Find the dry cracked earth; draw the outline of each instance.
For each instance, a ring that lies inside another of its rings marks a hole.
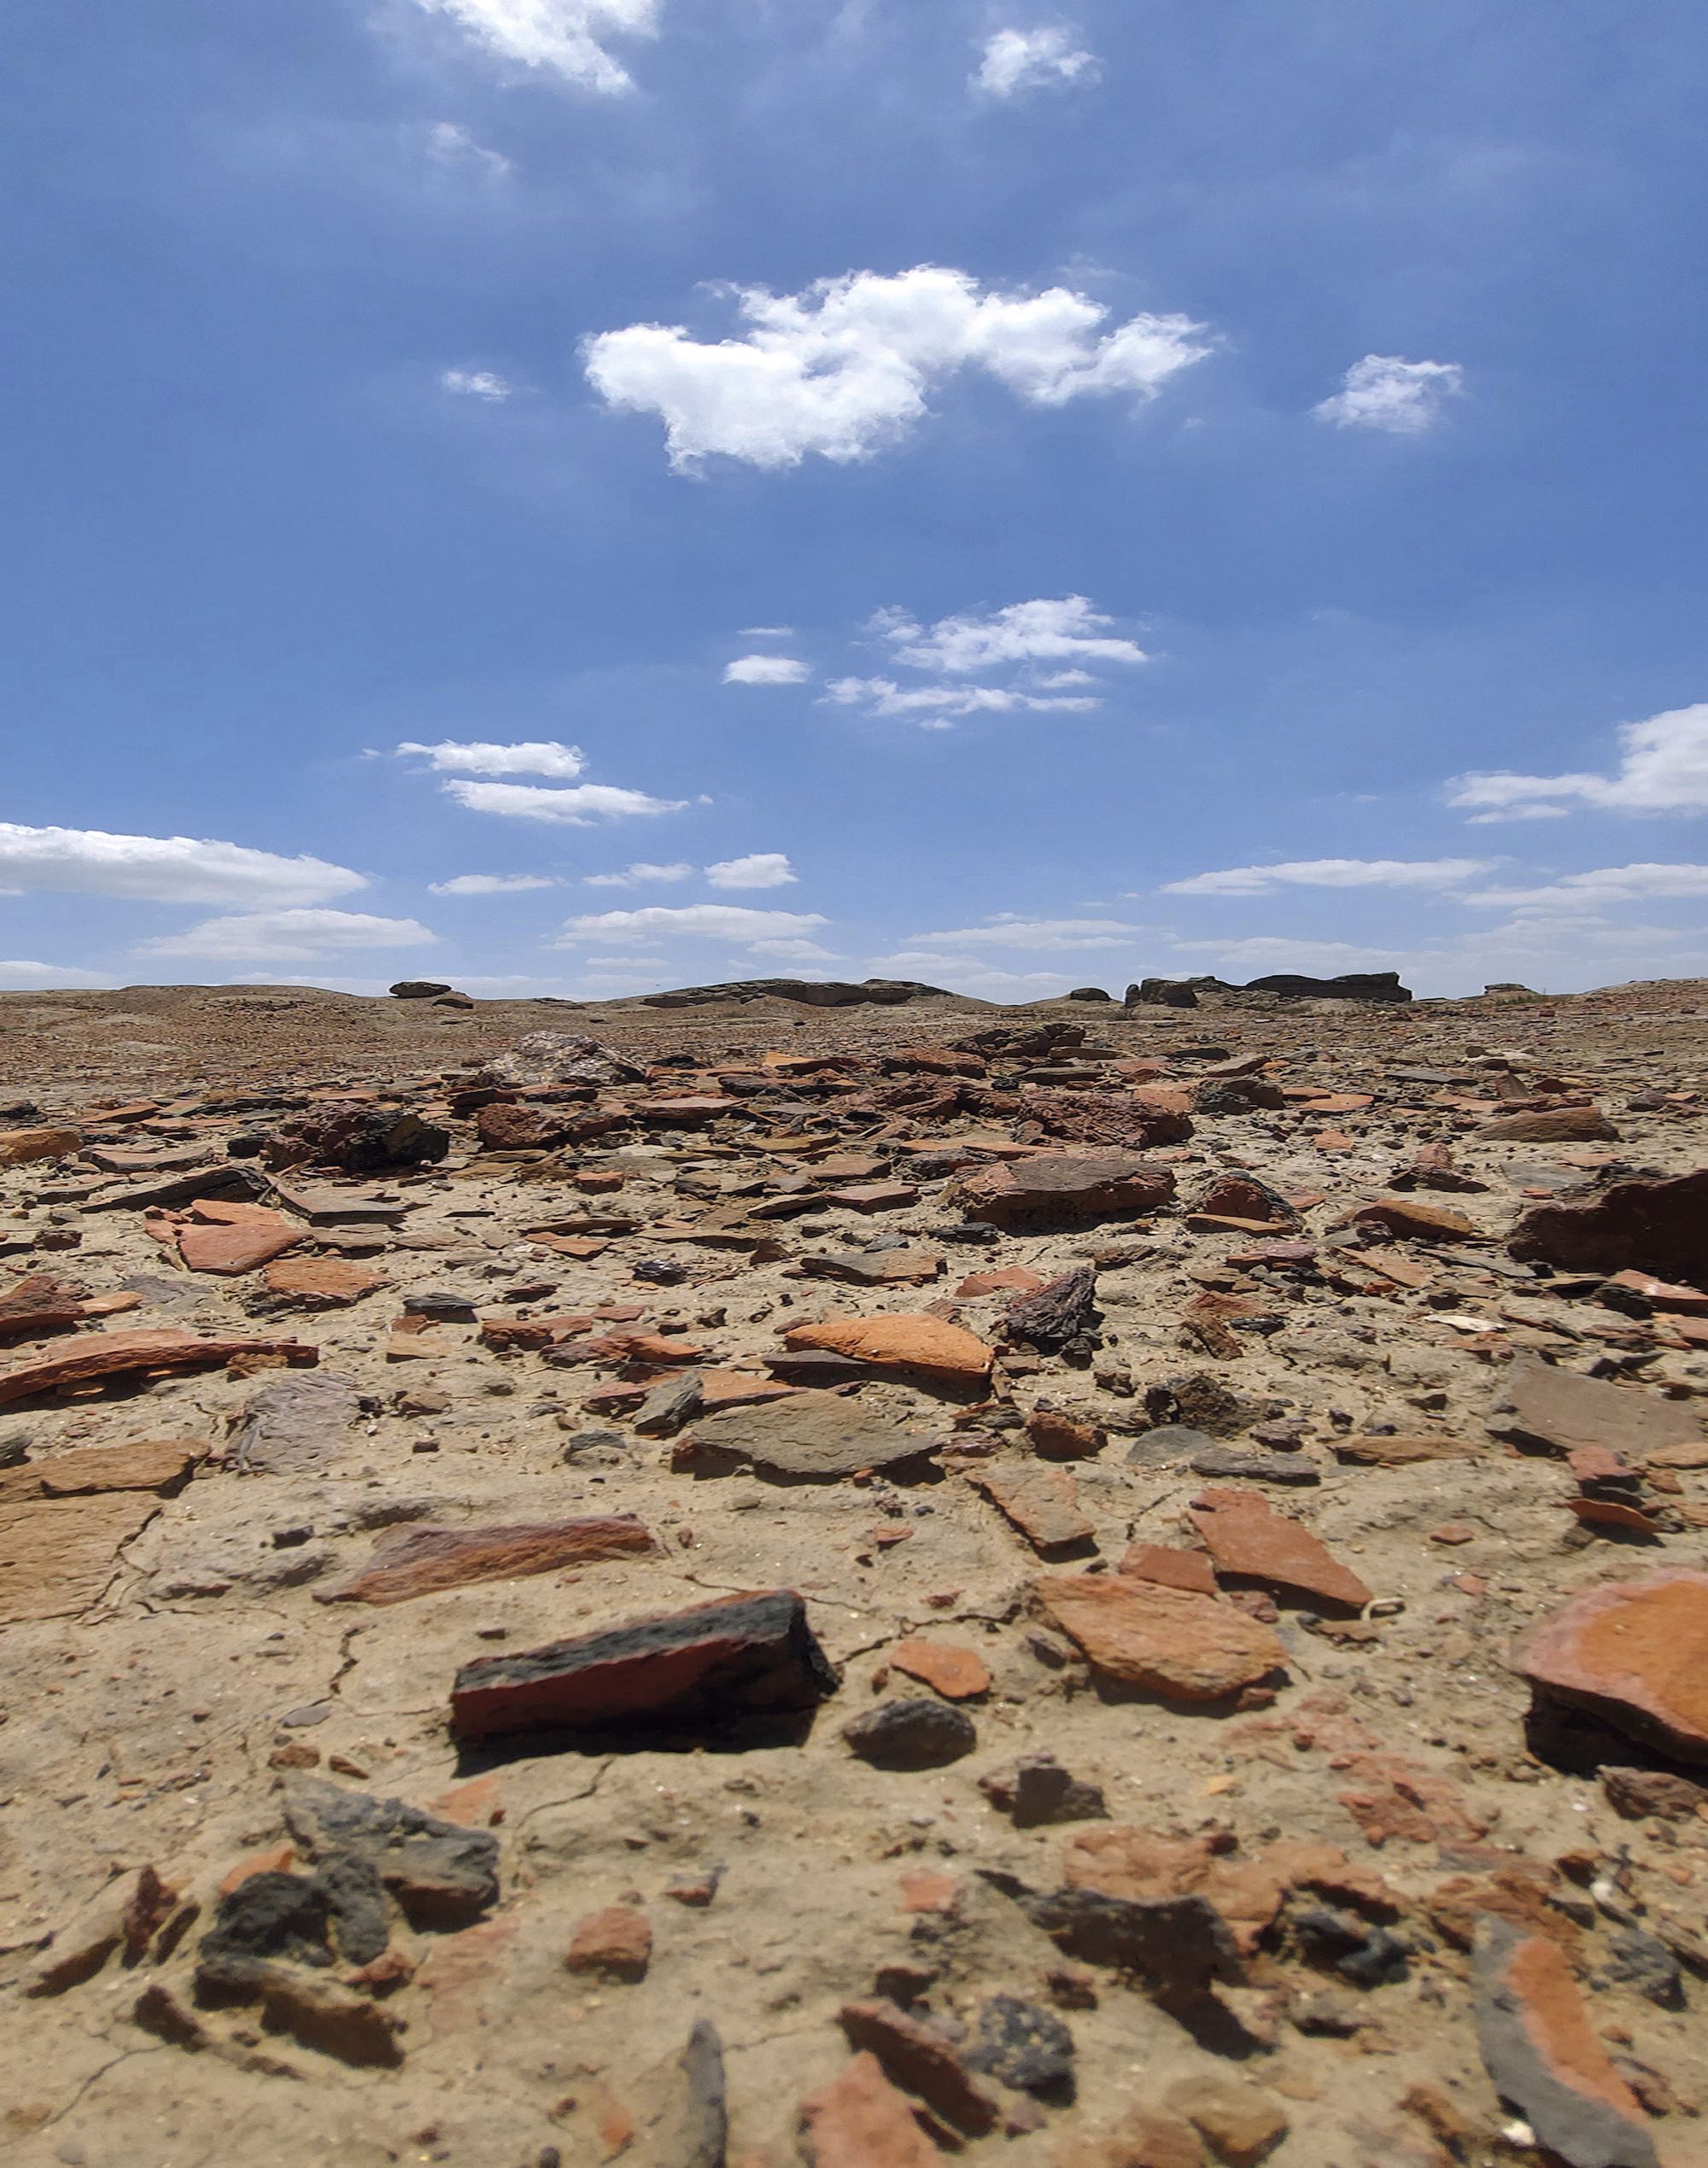
[[[1681,2168],[1708,2159],[1708,1174],[1701,1148],[1708,986],[1670,982],[1571,997],[1372,1006],[1231,998],[1190,1011],[1064,1002],[1003,1012],[954,998],[828,1013],[775,1000],[683,1010],[362,1001],[295,991],[151,990],[0,999],[0,2152],[30,2168],[450,2162],[462,2168],[910,2168],[949,2156],[1029,2168],[1440,2168],[1498,2163]]]

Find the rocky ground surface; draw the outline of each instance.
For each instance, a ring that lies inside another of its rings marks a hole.
[[[281,988],[0,997],[0,2148],[30,2168],[447,2161],[471,2168],[912,2168],[950,2155],[1030,2168],[1442,2168],[1486,2163],[1693,2168],[1708,2152],[1708,1172],[1702,1148],[1708,985],[1670,983],[1575,997],[1375,1006],[1236,999],[1185,1010],[1069,1002],[1000,1013],[956,999],[808,1013],[785,1001],[673,1009],[375,1002]]]

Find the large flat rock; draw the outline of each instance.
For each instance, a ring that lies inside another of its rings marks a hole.
[[[1541,1622],[1528,1638],[1518,1657],[1521,1673],[1543,1698],[1590,1709],[1641,1743],[1694,1762],[1708,1762],[1708,1573],[1681,1567],[1594,1589],[1573,1599]]]
[[[688,1435],[691,1445],[743,1459],[762,1470],[801,1478],[829,1481],[913,1459],[933,1450],[934,1440],[896,1427],[834,1393],[803,1390],[755,1405],[732,1408],[695,1420]]]

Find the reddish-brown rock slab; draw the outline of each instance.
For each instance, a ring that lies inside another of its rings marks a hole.
[[[839,2019],[851,2048],[874,2055],[891,2080],[920,2099],[955,2129],[969,2136],[979,2136],[994,2128],[1001,2112],[998,2096],[966,2066],[956,2045],[927,2020],[915,2018],[892,2002],[876,1998],[843,2005]]]
[[[1210,1557],[1204,1551],[1136,1542],[1131,1545],[1118,1563],[1117,1572],[1160,1585],[1213,1596],[1219,1591],[1216,1575]]]
[[[181,1440],[142,1440],[113,1446],[84,1447],[0,1471],[0,1505],[41,1498],[72,1498],[120,1492],[153,1492],[165,1496],[178,1488],[208,1451],[205,1444]]]
[[[1335,1559],[1322,1541],[1297,1522],[1277,1511],[1262,1495],[1250,1490],[1213,1487],[1196,1495],[1188,1514],[1222,1577],[1291,1598],[1333,1615],[1359,1614],[1372,1599],[1372,1592],[1354,1573]]]
[[[61,1282],[50,1272],[33,1272],[26,1276],[0,1299],[0,1339],[11,1341],[53,1335],[75,1330],[86,1315],[85,1300],[79,1289]]]
[[[327,1256],[294,1256],[268,1264],[261,1275],[265,1288],[283,1304],[309,1310],[346,1306],[386,1286],[385,1276],[340,1258]]]
[[[1359,1466],[1399,1467],[1439,1460],[1477,1458],[1480,1449],[1470,1441],[1442,1434],[1354,1436],[1336,1441],[1333,1447],[1337,1458]]]
[[[81,1612],[100,1598],[112,1576],[117,1553],[161,1510],[158,1498],[126,1491],[102,1496],[41,1499],[0,1505],[0,1625]]]
[[[230,1276],[249,1271],[283,1255],[307,1238],[301,1225],[265,1207],[208,1199],[195,1201],[175,1229],[176,1248],[189,1270]]]
[[[1121,1575],[1063,1575],[1041,1577],[1032,1584],[1034,1598],[1050,1618],[1079,1647],[1096,1672],[1108,1680],[1172,1700],[1217,1702],[1285,1667],[1285,1650],[1274,1633],[1228,1602]]]
[[[1570,2168],[1660,2168],[1661,2157],[1646,2127],[1641,2104],[1614,2067],[1591,2021],[1569,1962],[1553,1940],[1523,1932],[1504,1920],[1487,1915],[1478,1931],[1474,1962],[1477,2025],[1480,2050],[1496,2092],[1529,2123],[1538,2143]]]
[[[823,1204],[843,1207],[869,1214],[899,1208],[916,1202],[920,1193],[915,1185],[899,1182],[874,1182],[849,1184],[823,1191],[819,1201]]]
[[[1607,1446],[1633,1459],[1665,1447],[1697,1442],[1705,1435],[1693,1402],[1667,1400],[1639,1387],[1584,1376],[1529,1357],[1517,1357],[1509,1367],[1486,1423],[1491,1434],[1530,1449],[1565,1454],[1585,1446]]]
[[[1708,1287],[1708,1168],[1700,1168],[1674,1177],[1615,1182],[1594,1200],[1582,1204],[1546,1204],[1526,1212],[1513,1228],[1507,1244],[1510,1255],[1522,1262],[1540,1260],[1568,1269],[1614,1273],[1630,1269],[1694,1287]]]
[[[576,1925],[564,1962],[570,1972],[631,1983],[643,1979],[650,1964],[653,1940],[651,1925],[643,1913],[630,1907],[613,1906],[585,1916]]]
[[[991,1271],[974,1273],[962,1281],[954,1291],[960,1299],[973,1299],[997,1293],[1010,1292],[1023,1294],[1037,1292],[1048,1283],[1044,1277],[1024,1267],[1012,1267]]]
[[[477,1659],[458,1671],[452,1694],[452,1727],[463,1739],[547,1729],[566,1731],[662,1724],[705,1728],[752,1716],[805,1713],[837,1688],[837,1679],[808,1624],[803,1598],[790,1590],[734,1595],[677,1613],[646,1617],[529,1651]]]
[[[20,1166],[44,1160],[61,1158],[79,1151],[83,1140],[78,1129],[63,1126],[45,1126],[0,1132],[0,1168]]]
[[[1026,1419],[1026,1434],[1037,1452],[1046,1459],[1071,1460],[1089,1458],[1099,1452],[1107,1443],[1107,1434],[1098,1424],[1054,1409],[1034,1409]]]
[[[1166,2107],[1190,2122],[1207,2141],[1216,2159],[1229,2168],[1253,2168],[1269,2155],[1288,2134],[1290,2122],[1278,2096],[1267,2089],[1226,2072],[1210,2071],[1177,2080],[1164,2095]]]
[[[1528,1142],[1571,1142],[1617,1140],[1620,1133],[1598,1107],[1588,1104],[1552,1109],[1519,1113],[1499,1117],[1483,1125],[1477,1134],[1485,1140]]]
[[[567,1567],[648,1552],[656,1546],[643,1522],[629,1515],[519,1525],[450,1528],[402,1528],[386,1530],[377,1539],[370,1563],[340,1587],[314,1592],[320,1603],[354,1602],[384,1605],[473,1583],[529,1576]]]
[[[1708,1318],[1708,1294],[1696,1289],[1664,1281],[1641,1271],[1625,1270],[1611,1275],[1600,1296],[1605,1302],[1612,1290],[1638,1296],[1658,1312],[1694,1318]]]
[[[904,1464],[932,1452],[937,1441],[892,1423],[834,1393],[764,1387],[763,1381],[753,1381],[752,1405],[724,1403],[720,1411],[695,1417],[686,1441],[686,1464],[692,1466],[694,1455],[705,1454],[743,1460],[770,1474],[806,1481],[836,1481],[866,1470]]]
[[[30,1398],[67,1384],[78,1384],[111,1376],[171,1373],[220,1367],[237,1358],[257,1355],[275,1356],[293,1365],[317,1363],[318,1349],[292,1340],[260,1340],[221,1336],[204,1338],[181,1331],[158,1329],[84,1335],[61,1353],[16,1364],[0,1373],[0,1405]]]
[[[1173,1199],[1176,1183],[1171,1168],[1126,1153],[1039,1154],[1022,1161],[980,1169],[961,1177],[951,1194],[968,1218],[1013,1230],[1053,1225],[1080,1225],[1154,1213]]]
[[[1444,1207],[1427,1206],[1407,1197],[1389,1195],[1360,1207],[1352,1215],[1354,1224],[1379,1226],[1399,1236],[1434,1242],[1480,1242],[1489,1238],[1465,1216]]]
[[[875,2054],[860,2053],[839,2076],[800,2104],[803,2147],[813,2168],[932,2168],[946,2157],[920,2127],[904,2096],[887,2079]]]
[[[970,1465],[967,1475],[1041,1555],[1068,1552],[1091,1546],[1095,1539],[1095,1526],[1079,1507],[1075,1479],[1064,1469],[1022,1464]]]
[[[1211,1837],[1170,1838],[1138,1827],[1111,1824],[1078,1833],[1064,1845],[1064,1880],[1068,1886],[1091,1890],[1109,1896],[1140,1902],[1202,1894],[1225,1920],[1242,1955],[1249,1955],[1279,1913],[1287,1889],[1286,1879],[1261,1861],[1243,1859],[1218,1852]]]
[[[978,1386],[988,1376],[994,1353],[991,1347],[964,1329],[938,1318],[919,1314],[894,1314],[827,1321],[791,1327],[781,1336],[790,1349],[813,1348],[839,1353],[880,1368],[954,1385]]]
[[[1095,2136],[1081,2133],[1068,2136],[1056,2157],[1057,2168],[1202,2168],[1206,2158],[1197,2130],[1186,2120],[1140,2108],[1129,2111],[1112,2130]]]
[[[991,1682],[990,1670],[975,1651],[962,1645],[915,1636],[904,1639],[889,1653],[888,1661],[892,1668],[926,1684],[946,1699],[956,1701],[975,1698],[987,1692]]]
[[[1693,1762],[1708,1762],[1708,1573],[1681,1567],[1594,1588],[1567,1603],[1534,1629],[1520,1651],[1519,1669],[1537,1692],[1548,1700],[1591,1709],[1638,1741]]]

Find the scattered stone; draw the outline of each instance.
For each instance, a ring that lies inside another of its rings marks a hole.
[[[875,2000],[844,2004],[839,2019],[851,2048],[874,2055],[890,2080],[923,2101],[956,2131],[976,2138],[995,2127],[1001,2112],[997,2096],[975,2076],[956,2047],[929,2020],[917,2018],[892,2003]]]
[[[856,1359],[864,1364],[950,1386],[979,1386],[987,1378],[992,1359],[991,1349],[962,1328],[927,1315],[893,1315],[829,1321],[788,1328],[782,1335],[787,1348],[827,1351]]]
[[[1518,1356],[1509,1366],[1487,1421],[1490,1434],[1528,1448],[1565,1455],[1581,1448],[1607,1446],[1629,1457],[1639,1458],[1659,1449],[1703,1441],[1705,1431],[1690,1403],[1662,1400],[1641,1389],[1577,1375],[1528,1356]]]
[[[650,1552],[656,1547],[646,1527],[634,1516],[622,1516],[502,1527],[392,1528],[377,1538],[371,1562],[348,1581],[315,1593],[317,1602],[387,1605],[477,1582],[521,1578],[577,1565]]]
[[[1061,1411],[1038,1407],[1026,1417],[1026,1434],[1037,1452],[1046,1459],[1073,1460],[1090,1458],[1099,1452],[1108,1442],[1107,1433],[1096,1423],[1079,1420]]]
[[[1285,1667],[1285,1650],[1272,1631],[1231,1606],[1210,1597],[1117,1575],[1044,1576],[1032,1583],[1033,1597],[1046,1616],[1076,1643],[1101,1678],[1165,1698],[1195,1703],[1219,1701]]]
[[[1108,1812],[1101,1787],[1073,1776],[1046,1750],[1026,1755],[1008,1768],[990,1773],[978,1780],[981,1792],[1021,1828],[1106,1817]]]
[[[0,1131],[0,1168],[8,1168],[51,1159],[67,1158],[80,1150],[83,1139],[78,1129],[62,1126],[47,1126]]]
[[[959,1701],[980,1698],[988,1692],[992,1680],[988,1668],[976,1653],[965,1646],[911,1635],[897,1645],[887,1655],[891,1667],[927,1685],[948,1701]]]
[[[1090,1224],[1154,1213],[1173,1200],[1175,1184],[1171,1168],[1125,1154],[1040,1154],[1027,1160],[978,1170],[962,1177],[951,1194],[968,1219],[989,1223],[1010,1231]]]
[[[104,1496],[47,1499],[0,1505],[0,1625],[81,1613],[99,1600],[113,1576],[118,1554],[161,1510],[159,1498],[126,1492]]]
[[[650,1965],[652,1946],[652,1930],[644,1914],[629,1906],[613,1906],[588,1915],[576,1925],[564,1962],[570,1971],[632,1984],[643,1979]]]
[[[697,1452],[744,1461],[768,1473],[809,1480],[835,1481],[865,1470],[903,1466],[933,1452],[937,1441],[900,1429],[832,1393],[807,1390],[790,1393],[784,1398],[694,1419],[687,1443]]]
[[[1541,1204],[1522,1215],[1507,1242],[1508,1253],[1519,1262],[1541,1261],[1565,1269],[1614,1273],[1630,1269],[1697,1288],[1708,1286],[1708,1167],[1669,1178],[1641,1178],[1615,1183],[1585,1204]]]
[[[1072,1555],[1095,1546],[1096,1527],[1079,1508],[1073,1478],[1065,1470],[1015,1464],[968,1466],[968,1479],[986,1495],[1043,1557]]]
[[[363,1415],[364,1398],[354,1382],[334,1372],[319,1371],[312,1376],[276,1378],[257,1389],[234,1422],[227,1452],[233,1466],[244,1473],[301,1476],[321,1473],[340,1460],[350,1446],[350,1430]]]
[[[1202,1551],[1137,1543],[1131,1545],[1118,1563],[1117,1571],[1149,1582],[1213,1596],[1218,1592],[1219,1585],[1211,1557]]]
[[[887,2080],[877,2056],[867,2051],[858,2054],[840,2076],[801,2102],[800,2117],[807,2154],[814,2168],[930,2168],[945,2157],[916,2123],[904,2096]]]
[[[1167,2107],[1191,2123],[1206,2140],[1216,2159],[1233,2168],[1255,2168],[1287,2136],[1290,2122],[1278,2098],[1266,2089],[1220,2073],[1208,2073],[1177,2081],[1164,2095]]]
[[[1425,1206],[1407,1196],[1383,1198],[1359,1208],[1353,1215],[1353,1224],[1381,1228],[1397,1236],[1430,1242],[1479,1242],[1489,1239],[1475,1224],[1462,1215],[1445,1208]]]
[[[179,1440],[143,1440],[120,1446],[80,1447],[50,1458],[27,1462],[0,1471],[0,1507],[33,1499],[89,1497],[116,1492],[152,1492],[161,1497],[176,1493],[206,1453],[204,1446]]]
[[[1530,1142],[1571,1142],[1618,1140],[1619,1132],[1597,1107],[1584,1105],[1549,1110],[1519,1113],[1497,1118],[1482,1125],[1477,1134],[1487,1140]]]
[[[1598,1587],[1571,1600],[1534,1629],[1519,1652],[1518,1668],[1541,1700],[1590,1710],[1640,1744],[1693,1763],[1708,1762],[1708,1575],[1686,1567]]]
[[[1095,1306],[1097,1272],[1093,1266],[1075,1267],[1033,1293],[1023,1294],[1005,1311],[1001,1327],[1003,1336],[1011,1343],[1026,1344],[1045,1353],[1057,1352],[1091,1332],[1098,1318]]]
[[[899,1771],[914,1771],[945,1766],[975,1749],[978,1731],[966,1713],[941,1701],[919,1698],[885,1702],[842,1727],[842,1737],[858,1756],[878,1768]]]
[[[187,1270],[232,1276],[250,1271],[280,1257],[304,1240],[303,1230],[277,1213],[260,1206],[209,1200],[199,1201],[174,1230],[175,1245]]]
[[[445,1158],[452,1144],[449,1131],[405,1109],[360,1102],[343,1102],[324,1106],[288,1120],[267,1142],[263,1155],[267,1166],[283,1171],[310,1164],[356,1175],[438,1162]]]
[[[30,1399],[66,1387],[117,1377],[160,1376],[221,1367],[245,1358],[273,1357],[285,1363],[312,1364],[319,1359],[316,1348],[296,1341],[201,1336],[169,1329],[141,1329],[82,1335],[61,1354],[21,1362],[0,1373],[0,1405]]]
[[[1357,1575],[1335,1560],[1319,1540],[1297,1522],[1275,1511],[1263,1498],[1253,1493],[1217,1488],[1201,1493],[1191,1503],[1188,1516],[1214,1559],[1219,1575],[1237,1585],[1255,1586],[1301,1602],[1334,1616],[1356,1615],[1372,1600],[1372,1592]]]
[[[313,1310],[346,1307],[386,1285],[385,1275],[338,1258],[328,1256],[292,1256],[267,1265],[262,1273],[263,1285],[279,1306]]]
[[[717,1729],[742,1718],[802,1715],[837,1689],[836,1677],[807,1623],[804,1603],[791,1591],[730,1596],[677,1613],[645,1618],[519,1653],[477,1659],[459,1670],[452,1694],[452,1723],[457,1737],[467,1739],[539,1731],[592,1732],[639,1725]]]

